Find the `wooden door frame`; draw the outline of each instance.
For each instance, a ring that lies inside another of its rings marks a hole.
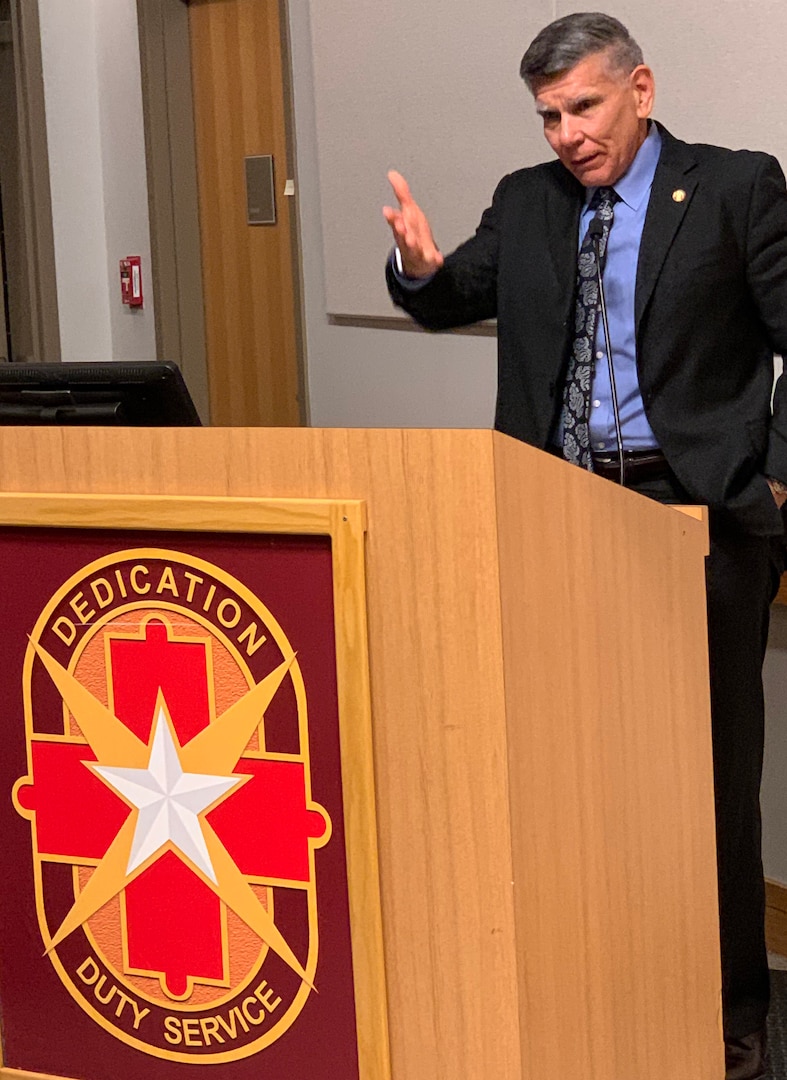
[[[4,234],[2,187],[0,183],[0,363],[6,363],[11,360],[13,353],[9,330],[8,307],[8,288],[4,255]]]
[[[20,166],[28,276],[27,282],[31,316],[33,355],[37,361],[61,362],[61,350],[51,193],[38,0],[10,0],[12,43],[16,84]]]
[[[188,47],[187,8],[180,0],[137,0],[141,77],[149,212],[157,358],[173,360],[180,366],[204,423],[209,422],[209,405],[194,133],[191,106],[191,80]]]
[[[289,15],[289,0],[278,0],[282,55],[284,117],[285,123],[287,176],[294,180],[293,211],[290,215],[291,227],[291,264],[293,269],[294,323],[296,342],[298,393],[300,420],[303,426],[310,426],[310,409],[307,377],[306,326],[302,263],[302,246],[300,228],[299,187],[297,169],[296,138],[292,54]]]
[[[175,360],[181,367],[201,415],[207,423],[209,416],[208,372],[205,337],[196,156],[189,49],[188,0],[137,0],[149,205],[157,352],[159,358]],[[301,423],[308,424],[305,370],[305,331],[297,205],[291,217],[292,262],[294,279],[297,368]],[[294,122],[287,0],[279,0],[284,78],[283,90],[287,139],[287,175],[295,178]]]

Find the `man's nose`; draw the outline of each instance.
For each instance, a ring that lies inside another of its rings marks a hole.
[[[578,118],[567,115],[562,115],[561,119],[559,132],[561,145],[565,147],[577,146],[582,142],[584,135],[580,124]]]

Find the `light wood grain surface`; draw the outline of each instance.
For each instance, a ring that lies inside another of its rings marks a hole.
[[[496,454],[508,728],[514,861],[519,873],[515,889],[521,1027],[561,1033],[559,1038],[525,1041],[524,1077],[582,1076],[595,1080],[721,1078],[720,994],[713,801],[704,586],[705,526],[597,477],[528,451],[533,466],[523,491],[521,452],[512,442],[500,442]]]
[[[393,1080],[688,1080],[718,1080],[722,1076],[713,855],[713,823],[702,594],[705,526],[491,432],[318,430],[0,430],[0,490],[365,500],[368,514],[366,549],[368,621],[383,921]],[[687,1048],[688,1058],[675,1054],[676,1041]]]

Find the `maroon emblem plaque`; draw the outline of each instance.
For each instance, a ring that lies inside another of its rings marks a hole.
[[[371,748],[365,663],[361,509],[355,504],[314,503],[302,535],[288,505],[249,500],[209,500],[224,503],[223,531],[194,532],[177,526],[199,520],[205,499],[174,500],[174,528],[144,528],[162,515],[140,498],[133,528],[5,528],[0,535],[7,663],[0,674],[4,699],[3,830],[9,856],[0,927],[0,995],[5,1068],[87,1080],[162,1078],[220,1065],[223,1075],[269,1080],[384,1080],[388,1051],[363,1054],[369,1039],[387,1044],[378,910],[353,895],[353,875],[375,873],[373,804],[364,807],[364,820],[348,820],[348,790],[371,791]],[[358,964],[359,941],[378,941],[371,963]],[[117,500],[95,500],[103,524]],[[263,519],[254,530],[247,513],[254,504]],[[62,498],[64,523],[77,499]]]

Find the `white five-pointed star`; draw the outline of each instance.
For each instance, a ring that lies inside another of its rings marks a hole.
[[[154,723],[154,729],[147,769],[123,768],[92,764],[91,768],[111,787],[138,811],[138,815],[127,870],[129,875],[169,841],[215,884],[217,879],[203,834],[198,815],[248,778],[235,776],[220,776],[184,772],[164,707],[160,704]]]

